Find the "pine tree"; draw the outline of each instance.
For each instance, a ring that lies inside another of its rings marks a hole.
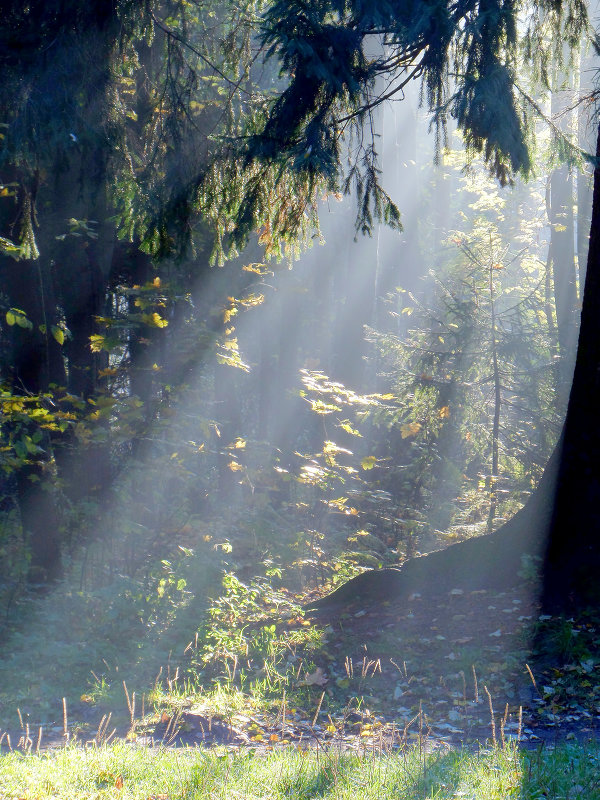
[[[273,4],[265,17],[263,41],[278,58],[289,85],[274,99],[262,130],[248,141],[247,158],[259,162],[274,161],[312,181],[317,173],[333,188],[356,191],[359,202],[358,228],[369,233],[375,218],[399,223],[398,211],[379,185],[372,111],[385,101],[400,98],[405,84],[419,79],[441,146],[448,115],[457,121],[470,153],[480,153],[501,184],[509,183],[517,171],[527,176],[531,170],[530,141],[531,120],[542,112],[518,81],[518,66],[523,63],[547,87],[549,65],[563,62],[563,46],[573,52],[588,23],[583,3],[538,3],[527,7],[509,0],[486,0],[451,3],[431,1],[398,4],[381,0],[367,2],[282,0]],[[596,539],[599,527],[600,435],[596,417],[600,399],[600,171],[596,167],[591,236],[577,362],[563,435],[535,493],[522,511],[491,535],[450,547],[446,551],[408,562],[393,582],[399,587],[415,589],[414,582],[434,584],[439,591],[462,579],[470,587],[505,584],[516,579],[521,555],[526,552],[544,557],[544,603],[547,609],[563,611],[597,602],[600,547]],[[341,157],[343,136],[353,131],[358,134],[353,160],[345,169]],[[555,145],[565,157],[570,145],[559,130],[552,128]]]

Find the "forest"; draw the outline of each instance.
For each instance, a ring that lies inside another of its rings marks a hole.
[[[391,690],[400,719],[422,714],[406,669],[387,641],[394,683],[366,638],[395,613],[411,630],[398,639],[438,645],[455,631],[451,654],[427,651],[426,660],[450,659],[457,686],[468,677],[479,704],[474,633],[466,637],[460,625],[484,626],[482,608],[522,611],[523,624],[508,635],[494,615],[482,635],[511,640],[492,660],[515,671],[539,658],[540,688],[528,664],[529,701],[509,686],[501,737],[528,702],[551,721],[560,711],[596,717],[600,706],[598,610],[600,561],[600,191],[595,10],[580,0],[406,0],[92,0],[8,1],[0,23],[0,668],[0,738],[25,711],[32,723],[63,715],[67,738],[67,704],[81,723],[125,701],[130,734],[136,719],[135,695],[158,712],[155,732],[190,713],[183,699],[218,693],[279,703],[277,728],[256,728],[253,739],[277,741],[293,723],[289,703],[329,717],[323,736],[339,730],[335,709],[351,695],[376,711],[384,688],[364,688],[370,678]],[[360,668],[343,647],[365,646]]]

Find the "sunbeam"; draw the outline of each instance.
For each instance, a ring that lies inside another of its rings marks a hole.
[[[561,9],[432,5],[421,0],[400,14],[393,2],[144,2],[112,3],[8,4],[0,45],[0,343],[0,796],[30,796],[19,782],[3,783],[3,762],[69,744],[118,753],[123,743],[170,747],[213,748],[253,750],[278,767],[277,792],[326,797],[347,779],[371,787],[375,766],[392,774],[398,752],[419,771],[396,781],[421,796],[471,793],[476,767],[453,761],[456,748],[491,744],[487,758],[513,793],[528,782],[519,748],[588,736],[600,705],[597,656],[598,478],[600,180],[590,134],[594,96],[587,10],[574,0]],[[128,768],[102,766],[92,780],[96,792],[123,790],[137,768],[129,756],[118,756]],[[286,774],[286,747],[304,761],[306,785]],[[185,792],[200,794],[210,782],[198,764]]]

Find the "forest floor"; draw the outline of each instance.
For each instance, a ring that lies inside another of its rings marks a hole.
[[[291,745],[302,748],[337,747],[350,750],[391,749],[413,743],[431,750],[519,741],[520,746],[531,748],[572,740],[579,742],[600,738],[600,660],[592,655],[599,652],[600,635],[596,619],[554,620],[540,615],[536,598],[520,587],[502,593],[454,591],[432,603],[415,594],[407,603],[388,602],[370,607],[350,606],[342,613],[317,622],[325,630],[321,646],[307,658],[292,652],[289,661],[298,663],[295,679],[285,694],[259,703],[248,696],[247,707],[218,708],[201,693],[178,697],[149,712],[122,708],[107,721],[108,710],[84,702],[68,709],[67,732],[59,711],[55,724],[46,724],[41,735],[34,720],[22,720],[18,727],[0,728],[0,748],[15,747],[32,750],[63,746],[65,741],[98,744],[118,737],[144,746],[223,746],[229,749],[250,748],[267,751]]]

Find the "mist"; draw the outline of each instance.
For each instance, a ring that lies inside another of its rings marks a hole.
[[[138,45],[107,97],[125,120],[118,137],[109,114],[99,130],[120,143],[109,156],[87,144],[84,124],[57,146],[55,161],[35,176],[35,193],[13,163],[1,174],[3,275],[0,368],[3,408],[0,514],[0,735],[47,726],[52,740],[105,741],[104,719],[114,712],[118,731],[144,744],[173,737],[181,745],[301,742],[309,729],[331,745],[355,726],[380,730],[392,748],[407,744],[411,724],[442,743],[481,740],[488,729],[492,699],[504,712],[501,735],[534,742],[533,720],[543,699],[529,664],[538,652],[544,548],[537,539],[522,553],[513,520],[525,520],[559,440],[573,381],[592,211],[591,174],[584,158],[559,160],[541,122],[531,175],[504,186],[450,118],[441,139],[417,81],[372,112],[362,140],[345,136],[339,160],[350,168],[372,136],[380,184],[401,212],[401,230],[373,217],[369,236],[357,194],[314,177],[310,194],[298,176],[314,151],[297,143],[288,184],[266,169],[244,177],[241,156],[219,174],[246,113],[252,142],[265,111],[249,76],[259,72],[265,97],[287,85],[253,56],[245,70],[243,100],[232,99],[243,82],[229,56],[217,59],[210,49],[188,74],[170,49],[182,42],[164,23],[166,59],[156,44]],[[585,152],[591,151],[587,113],[574,100],[588,93],[585,55],[580,65],[535,100]],[[261,211],[244,214],[239,186],[263,197]],[[230,247],[248,218],[254,222],[243,247]],[[160,75],[169,91],[181,81],[181,94],[156,93]],[[586,627],[573,622],[569,648]],[[507,524],[512,550],[498,544]],[[215,719],[215,742],[202,729]],[[491,543],[480,558],[478,540]]]

